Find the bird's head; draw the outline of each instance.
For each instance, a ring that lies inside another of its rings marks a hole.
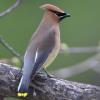
[[[62,10],[56,6],[51,4],[45,4],[40,7],[41,8],[46,11],[48,12],[48,11],[52,13],[53,15],[54,16],[60,21],[65,18],[68,17],[70,17],[70,14],[66,13]]]

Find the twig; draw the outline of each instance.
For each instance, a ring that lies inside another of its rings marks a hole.
[[[0,42],[9,52],[10,50],[10,53],[17,57],[23,62],[23,57],[17,52],[16,51],[13,47],[12,49],[12,46],[11,46],[3,39],[4,38],[0,36]]]
[[[31,81],[31,85],[32,84],[35,84],[30,87],[29,90],[31,89],[31,91],[28,96],[29,97],[24,98],[24,100],[100,100],[100,87],[87,84],[85,84],[74,82],[68,81],[53,77],[54,78],[50,78],[43,74],[44,73],[39,74],[39,72],[35,77],[35,79]],[[21,76],[21,72],[17,78],[11,76],[16,76],[19,72],[20,70],[12,66],[11,68],[11,65],[3,64],[0,63],[0,91],[3,91],[1,92],[0,93],[0,95],[6,97],[12,97],[19,98],[16,95],[16,91],[18,86],[18,82],[19,83],[17,79],[19,79]],[[36,80],[42,82],[42,84],[44,83],[44,85],[39,85],[38,84],[37,87],[41,89],[42,90],[38,90],[34,87],[31,87],[34,86],[36,85],[35,82]],[[34,88],[35,90],[36,95],[34,95]]]
[[[70,66],[66,68],[66,67],[62,69],[57,70],[52,72],[55,76],[60,76],[62,78],[68,78],[79,74],[87,71],[91,69],[95,71],[98,71],[95,69],[98,69],[99,74],[100,72],[100,53],[99,53],[94,56],[88,59],[87,59],[84,61],[72,66]]]
[[[0,17],[4,16],[9,13],[14,9],[17,7],[18,7],[19,3],[20,5],[20,0],[16,0],[16,2],[10,7],[1,13],[0,12]]]
[[[61,53],[67,53],[72,54],[76,54],[89,53],[96,53],[100,52],[100,47],[96,46],[92,46],[94,47],[70,47],[66,49],[61,49]]]

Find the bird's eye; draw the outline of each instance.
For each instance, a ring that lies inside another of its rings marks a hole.
[[[58,17],[58,15],[56,14],[54,15]]]
[[[51,10],[49,11],[53,12],[56,16],[59,16],[59,12]]]
[[[60,14],[62,13],[55,11],[54,14],[59,17],[62,16]]]

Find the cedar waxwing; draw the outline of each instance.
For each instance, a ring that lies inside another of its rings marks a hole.
[[[30,78],[31,76],[35,76],[38,71],[42,68],[44,67],[45,68],[53,61],[59,52],[60,48],[60,37],[59,22],[66,17],[70,17],[70,15],[64,12],[64,11],[57,7],[53,5],[49,4],[45,4],[41,6],[42,10],[43,8],[45,12],[42,20],[39,26],[33,35],[28,46],[26,50],[26,52],[24,56],[23,75],[22,75],[18,88],[18,96],[22,97],[20,96],[26,97],[28,94],[28,90],[30,82]]]

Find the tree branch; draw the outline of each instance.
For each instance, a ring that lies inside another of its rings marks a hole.
[[[30,85],[29,94],[27,98],[24,98],[24,100],[99,100],[100,98],[100,87],[87,84],[85,84],[74,82],[68,81],[61,79],[53,77],[54,78],[50,78],[42,73],[38,73],[32,81]],[[14,67],[10,65],[0,63],[0,96],[5,97],[12,97],[19,98],[16,95],[17,92],[16,91],[18,86],[19,80],[22,74],[21,74],[19,69]],[[43,84],[41,85],[39,85],[39,82]]]
[[[20,4],[20,0],[16,0],[16,2],[10,7],[4,11],[0,13],[0,17],[4,16],[9,13],[14,9]]]

